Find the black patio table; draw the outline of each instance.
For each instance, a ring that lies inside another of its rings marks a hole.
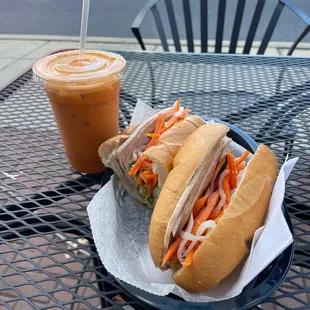
[[[94,175],[81,174],[71,169],[67,161],[48,100],[42,87],[34,83],[30,69],[0,92],[0,287],[0,309],[93,309],[101,306],[116,309],[145,309],[150,307],[126,292],[102,266],[93,241],[86,210],[88,204],[94,195],[112,174],[110,170]],[[310,281],[310,104],[310,58],[231,55],[134,52],[120,51],[127,61],[127,68],[122,80],[121,91],[120,126],[126,128],[137,100],[141,99],[156,108],[163,108],[173,103],[178,97],[182,97],[183,104],[199,115],[223,120],[241,128],[255,140],[269,145],[276,154],[280,165],[288,154],[290,158],[298,156],[299,160],[287,183],[285,199],[294,227],[295,252],[292,266],[284,282],[277,291],[260,306],[254,309],[309,309]]]

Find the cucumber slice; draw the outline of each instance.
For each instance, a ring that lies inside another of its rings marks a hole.
[[[157,198],[158,196],[159,198],[160,191],[161,191],[159,187],[157,185],[153,190],[153,196]]]
[[[141,195],[141,196],[145,197],[146,195],[146,189],[142,186],[141,185],[139,191]]]
[[[146,200],[151,204],[153,204],[154,200],[154,197],[152,195]]]

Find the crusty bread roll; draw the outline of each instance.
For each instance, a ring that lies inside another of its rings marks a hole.
[[[201,118],[195,115],[188,115],[184,120],[180,121],[168,130],[162,134],[158,142],[158,144],[150,148],[143,153],[143,155],[152,160],[155,171],[153,172],[158,172],[160,178],[159,183],[159,187],[162,188],[162,186],[172,168],[173,164],[173,160],[177,152],[180,147],[184,142],[194,131],[205,123]]]
[[[121,181],[123,185],[129,194],[141,202],[146,204],[151,207],[155,205],[150,203],[139,194],[139,189],[134,178],[128,175],[132,159],[132,155],[137,148],[147,143],[149,139],[146,135],[155,129],[158,114],[157,114],[145,122],[134,127],[129,128],[118,135],[108,140],[101,145],[98,150],[100,158],[105,166],[112,168]],[[152,160],[153,164],[153,172],[158,174],[158,185],[160,189],[165,181],[169,172],[172,168],[172,161],[177,151],[187,137],[199,127],[205,123],[200,117],[193,115],[189,115],[183,120],[179,121],[161,135],[156,145],[151,147],[142,154]],[[176,111],[170,108],[158,113],[168,112],[173,115]]]
[[[178,204],[181,197],[185,191],[199,165],[201,158],[205,158],[205,165],[211,166],[216,154],[223,144],[222,139],[229,130],[226,125],[213,123],[208,123],[197,129],[192,135],[188,137],[175,156],[173,163],[173,169],[169,174],[157,202],[152,216],[149,233],[149,247],[152,258],[157,267],[161,267],[162,258],[169,245],[169,240],[166,236],[169,228],[171,232],[170,220],[179,206]]]
[[[192,265],[183,267],[179,265],[172,277],[177,284],[186,290],[194,293],[207,291],[217,286],[219,282],[230,274],[242,260],[248,252],[248,243],[253,237],[254,233],[263,223],[277,173],[277,160],[273,152],[266,146],[260,145],[258,149],[248,163],[241,183],[233,195],[227,208],[215,227],[194,253]],[[159,198],[152,217],[149,237],[150,249],[155,265],[160,267],[162,257],[164,253],[164,237],[166,233],[167,224],[181,195],[185,192],[184,186],[177,190],[181,184],[188,184],[189,176],[180,174],[174,179],[174,168],[168,178]],[[187,146],[191,145],[191,138],[197,134],[195,133],[186,141],[186,145],[181,148],[175,158],[175,162],[182,166],[182,148],[187,161],[190,155],[185,153]],[[199,156],[204,163],[204,167],[209,165],[208,157]],[[197,178],[194,189],[200,186],[199,178]],[[196,160],[199,155],[188,150]],[[195,202],[189,202],[191,210]]]
[[[179,285],[185,289],[192,292],[200,292],[209,290],[217,286],[219,282],[231,273],[237,266],[248,252],[247,242],[253,237],[254,233],[263,223],[275,180],[277,175],[277,161],[273,152],[261,144],[248,164],[242,181],[223,216],[211,233],[194,254],[192,265],[180,268],[173,276],[174,281]]]

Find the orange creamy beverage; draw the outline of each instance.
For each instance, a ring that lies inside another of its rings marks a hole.
[[[120,78],[125,65],[125,59],[117,54],[107,52],[90,50],[85,52],[83,59],[79,59],[79,51],[71,51],[59,53],[46,57],[40,60],[34,65],[33,70],[35,78],[43,84],[50,101],[68,159],[73,168],[80,172],[89,173],[96,173],[102,171],[104,167],[98,155],[98,149],[101,143],[119,133],[119,102]]]

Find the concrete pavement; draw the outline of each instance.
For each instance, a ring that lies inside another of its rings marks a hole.
[[[83,0],[0,0],[0,25],[1,33],[13,34],[70,35],[79,35]],[[93,36],[104,36],[132,38],[131,26],[138,13],[149,0],[132,0],[128,1],[120,0],[91,0],[88,24],[88,35]],[[273,40],[290,42],[295,40],[302,31],[306,25],[301,19],[288,8],[284,7],[273,34]],[[215,38],[217,24],[218,0],[208,1],[205,23],[208,27],[209,38]],[[261,40],[273,11],[278,2],[277,0],[264,1],[264,7],[256,34],[256,40]],[[225,22],[223,35],[224,39],[230,39],[238,0],[229,0],[225,7]],[[240,30],[240,39],[245,40],[251,22],[257,1],[246,1],[246,3]],[[200,1],[190,1],[193,35],[197,40],[200,35]],[[159,38],[151,11],[145,18],[141,26],[144,38]],[[182,1],[172,0],[172,4],[175,12],[180,38],[186,38]],[[165,1],[158,1],[157,8],[163,22],[167,37],[171,37]],[[306,14],[310,16],[310,0],[288,0]],[[305,36],[305,42],[310,42],[310,36]]]
[[[37,59],[54,51],[67,48],[78,48],[79,42],[79,37],[75,36],[17,35],[0,35],[0,88],[1,88],[33,64]],[[88,37],[87,48],[91,49],[114,50],[141,50],[139,45],[135,39],[129,38],[97,37]],[[271,42],[265,54],[273,56],[286,55],[291,43],[287,42]],[[293,54],[295,56],[310,57],[310,43],[301,43]],[[159,52],[162,51],[160,41],[156,39],[146,39],[145,41],[147,50]],[[252,50],[253,55],[257,53],[259,42],[254,42]],[[223,52],[228,52],[228,41],[224,41],[223,48]],[[181,39],[182,51],[186,51],[186,41]],[[214,48],[214,41],[209,41],[211,53]],[[195,43],[195,48],[199,53],[199,39]],[[242,41],[236,50],[241,54],[242,48]],[[174,51],[172,40],[168,40],[172,51]]]

